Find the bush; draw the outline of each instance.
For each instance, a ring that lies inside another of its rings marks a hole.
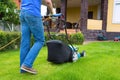
[[[18,48],[19,46],[20,38],[20,33],[16,32],[6,32],[0,31],[0,51],[8,50]],[[9,43],[13,40],[17,38],[19,37],[19,39],[18,39],[10,44]],[[6,45],[9,44],[8,46],[7,46],[2,49],[1,48]]]
[[[84,37],[82,33],[74,33],[76,34],[71,34],[70,37],[71,43],[78,44],[83,44],[84,40]]]
[[[73,44],[83,44],[84,38],[83,34],[81,33],[77,33],[68,35],[68,39],[67,41],[66,34],[62,33],[56,33],[58,34],[54,33],[51,33],[51,38],[55,40],[60,40],[64,42],[65,43],[69,44],[68,40]],[[47,33],[45,33],[45,35],[46,41],[50,40],[48,37]]]
[[[19,39],[18,39],[12,43],[1,50],[0,51],[2,51],[14,49],[19,48],[20,44],[20,33],[18,32],[8,32],[0,31],[0,50],[1,48],[2,47],[6,45],[13,40],[19,37]],[[84,37],[82,33],[76,33],[74,34],[68,35],[68,37],[69,41],[73,44],[82,44],[84,40]],[[60,40],[67,44],[69,44],[68,40],[66,38],[66,34],[62,33],[57,33],[57,34],[53,32],[51,34],[52,41],[53,39],[56,40]],[[46,42],[47,41],[51,39],[49,38],[47,33],[45,31],[45,36],[44,34],[45,38],[45,44]],[[34,43],[34,39],[32,35],[31,40],[32,38],[31,43],[31,47]]]

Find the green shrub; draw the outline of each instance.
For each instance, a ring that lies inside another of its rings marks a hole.
[[[1,47],[5,44],[7,44],[7,40],[5,39],[7,39],[6,34],[3,33],[5,32],[0,31],[0,47]]]
[[[18,48],[20,44],[20,33],[17,32],[4,32],[4,31],[0,31],[0,51],[4,51],[5,50],[15,49],[15,48]],[[16,40],[17,40],[11,43],[10,45],[9,43],[15,39],[19,37],[19,39]],[[3,46],[6,46],[6,47],[2,48]],[[8,46],[5,45],[9,44]],[[2,48],[2,49],[1,49]]]
[[[84,38],[83,34],[81,33],[74,33],[76,34],[71,34],[70,37],[71,43],[78,44],[83,44]]]
[[[66,34],[64,33],[56,33],[58,34],[54,33],[51,33],[51,38],[55,40],[60,40],[64,42],[65,43],[69,44],[68,40],[73,44],[83,44],[84,38],[83,34],[81,33],[77,33],[68,35],[68,39],[67,41]],[[45,33],[45,36],[46,40],[45,38],[46,41],[50,40],[48,37],[47,33]]]
[[[8,32],[0,31],[0,48],[4,46],[13,40],[19,37],[19,39],[18,39],[6,47],[1,50],[0,51],[9,50],[19,48],[20,44],[20,33],[18,32]],[[69,41],[73,44],[82,44],[84,40],[84,37],[82,33],[76,33],[74,34],[68,35],[68,37]],[[66,37],[66,34],[62,33],[57,33],[57,34],[53,32],[51,34],[52,41],[53,39],[56,40],[60,40],[67,44],[69,44],[69,43]],[[49,38],[47,33],[45,31],[44,37],[45,35],[45,44],[46,46],[46,41],[50,40],[50,38]],[[34,43],[34,39],[32,35],[31,40],[31,47]]]
[[[64,42],[64,43],[68,43],[67,38],[66,40],[66,35],[63,33],[56,33],[52,32],[50,33],[51,37],[50,38],[46,32],[45,33],[45,44],[46,46],[46,41],[51,40],[60,40]]]

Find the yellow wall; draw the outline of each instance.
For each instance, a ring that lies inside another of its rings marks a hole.
[[[97,19],[97,12],[98,6],[89,6],[88,11],[93,11],[93,19]]]
[[[87,21],[88,25],[87,23],[87,29],[92,30],[102,30],[102,20],[98,20],[88,19]]]
[[[77,8],[67,8],[67,21],[70,22],[75,23],[73,22],[78,22],[78,21],[80,18],[80,7],[75,7]]]
[[[113,8],[114,0],[108,0],[108,10],[107,23],[107,32],[120,32],[120,24],[116,24],[114,23],[113,25],[112,21],[113,13]]]
[[[101,30],[102,28],[102,21],[98,20],[97,19],[96,21],[97,17],[98,12],[97,14],[98,11],[97,10],[98,6],[89,6],[88,11],[93,11],[93,20],[88,20],[88,24],[87,28],[93,30]],[[80,18],[80,7],[74,7],[76,8],[71,7],[73,8],[67,8],[67,21],[72,23],[77,22],[78,22],[78,21]]]
[[[80,18],[80,7],[70,7],[72,8],[67,8],[67,21],[72,22],[78,22],[78,21]],[[93,19],[97,19],[97,6],[89,6],[88,11],[93,11]]]

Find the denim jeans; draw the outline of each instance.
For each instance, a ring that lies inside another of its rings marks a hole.
[[[26,11],[25,10],[21,10],[20,14],[21,30],[21,37],[20,52],[20,68],[22,64],[23,65],[24,65],[30,68],[32,67],[36,57],[37,57],[38,54],[40,50],[44,44],[44,39],[45,41],[44,34],[44,30],[42,20],[40,16],[35,16],[31,14],[30,14]],[[30,46],[31,43],[31,39],[30,41],[31,37],[31,35],[32,33],[35,41],[35,42],[31,48],[31,44]],[[22,73],[22,70],[21,71]]]

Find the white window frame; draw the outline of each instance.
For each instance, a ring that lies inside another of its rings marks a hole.
[[[114,0],[113,15],[112,23],[119,24],[120,24],[120,0]]]

